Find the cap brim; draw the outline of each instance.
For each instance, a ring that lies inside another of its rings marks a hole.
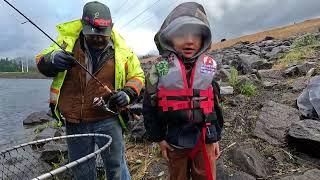
[[[83,34],[86,35],[98,35],[107,36],[111,36],[112,29],[110,28],[112,27],[100,28],[94,28],[93,26],[89,25],[83,25]]]

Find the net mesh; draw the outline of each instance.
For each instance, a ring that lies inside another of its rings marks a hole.
[[[88,175],[88,173],[96,172],[95,176],[99,179],[104,179],[105,175],[102,159],[100,154],[106,150],[110,146],[112,139],[110,136],[101,134],[81,134],[79,135],[73,135],[50,138],[19,145],[0,152],[0,179],[20,180],[27,179],[49,179],[60,180],[74,179],[75,174],[79,177]],[[71,162],[68,160],[68,156],[66,140],[69,138],[81,138],[83,137],[90,137],[107,139],[106,144],[102,147],[97,149],[93,152],[75,161]]]

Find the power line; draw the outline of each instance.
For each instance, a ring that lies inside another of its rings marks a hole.
[[[148,18],[144,21],[133,27],[134,30],[137,26],[138,27],[141,26],[145,24],[151,20],[155,17],[156,17],[154,14]],[[177,6],[175,4],[179,1],[181,0],[176,0],[170,5],[169,6],[170,8],[167,8],[170,10],[173,5],[174,6]]]
[[[149,6],[140,13],[125,24],[119,28],[122,29],[126,26],[128,25],[140,16],[144,13],[150,9],[156,4],[160,1],[162,0],[158,0],[156,1],[151,5]]]
[[[123,3],[122,3],[120,7],[115,11],[116,15],[120,12],[121,9],[125,6],[128,1],[129,0],[127,0]]]

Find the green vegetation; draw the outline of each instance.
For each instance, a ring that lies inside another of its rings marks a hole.
[[[229,85],[233,87],[236,91],[238,91],[242,94],[249,97],[252,96],[256,95],[257,91],[257,87],[251,82],[245,82],[245,83],[241,85],[239,79],[238,71],[233,67],[231,67],[229,81]]]
[[[232,67],[231,68],[230,72],[229,85],[232,86],[234,88],[236,88],[239,82],[238,77],[238,72],[236,68]]]
[[[240,90],[241,94],[251,97],[249,96],[253,96],[256,95],[257,91],[257,90],[256,86],[252,83],[250,82],[246,82],[246,83],[241,86],[240,85]]]
[[[292,43],[290,51],[288,53],[284,54],[279,58],[277,63],[275,64],[274,68],[279,69],[287,67],[291,64],[303,62],[305,59],[314,57],[316,53],[316,48],[320,46],[319,42],[313,34],[307,34],[298,38]]]
[[[44,124],[37,126],[37,128],[33,131],[37,134],[41,133],[44,129],[51,127],[55,129],[58,129],[62,127],[63,125],[62,121],[51,121],[53,122],[48,122]]]

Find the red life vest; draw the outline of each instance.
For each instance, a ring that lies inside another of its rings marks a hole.
[[[159,77],[158,86],[158,91],[157,95],[158,99],[158,106],[162,108],[162,112],[171,111],[193,109],[201,109],[204,114],[207,115],[213,112],[214,104],[213,97],[214,99],[213,89],[211,84],[215,73],[216,67],[216,62],[210,56],[204,55],[200,56],[193,67],[190,79],[190,85],[188,84],[186,72],[185,67],[182,61],[177,58],[173,53],[169,57],[169,69],[167,74]],[[180,97],[184,97],[183,101]]]

